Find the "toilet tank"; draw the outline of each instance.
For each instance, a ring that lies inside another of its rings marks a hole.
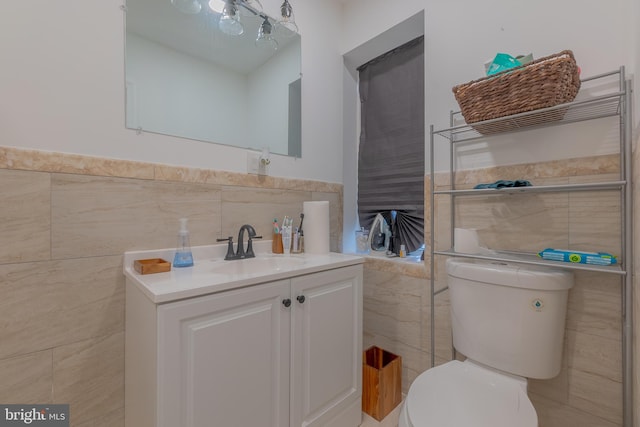
[[[573,285],[573,273],[565,270],[525,265],[455,259],[447,259],[447,276],[450,295],[453,341],[455,349],[471,359],[499,370],[528,378],[547,379],[555,377],[560,371],[561,367],[568,292]]]

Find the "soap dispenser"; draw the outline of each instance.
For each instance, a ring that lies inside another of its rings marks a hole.
[[[187,226],[188,218],[180,218],[180,229],[178,233],[178,238],[176,251],[173,263],[173,267],[189,267],[194,265],[191,249],[189,236],[189,232]]]

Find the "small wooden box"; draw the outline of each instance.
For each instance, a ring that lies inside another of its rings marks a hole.
[[[380,422],[402,401],[402,388],[401,384],[402,372],[402,358],[399,356],[374,346],[373,346],[363,352],[363,383],[362,410]]]
[[[156,273],[167,272],[171,270],[171,263],[160,258],[155,258],[151,259],[134,260],[134,268],[138,273],[143,274],[151,274]]]

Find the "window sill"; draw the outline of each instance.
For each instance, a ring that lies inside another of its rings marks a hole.
[[[367,255],[363,254],[357,254],[365,259],[364,267],[368,269],[391,272],[407,276],[419,278],[427,278],[427,270],[424,261],[420,260],[420,256],[412,257],[406,257],[402,258],[398,257],[387,257],[384,255],[371,254]]]

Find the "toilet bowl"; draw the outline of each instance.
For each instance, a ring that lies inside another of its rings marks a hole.
[[[538,421],[536,412],[526,393],[527,379],[495,371],[467,359],[463,362],[455,360],[431,369],[418,376],[412,384],[400,414],[399,427],[538,427]]]
[[[538,427],[537,414],[527,395],[527,378],[547,379],[555,377],[560,372],[568,292],[573,284],[573,273],[564,270],[504,263],[492,263],[455,259],[447,259],[447,276],[451,306],[452,333],[454,348],[468,358],[463,362],[455,360],[425,371],[413,381],[400,414],[399,427]]]

